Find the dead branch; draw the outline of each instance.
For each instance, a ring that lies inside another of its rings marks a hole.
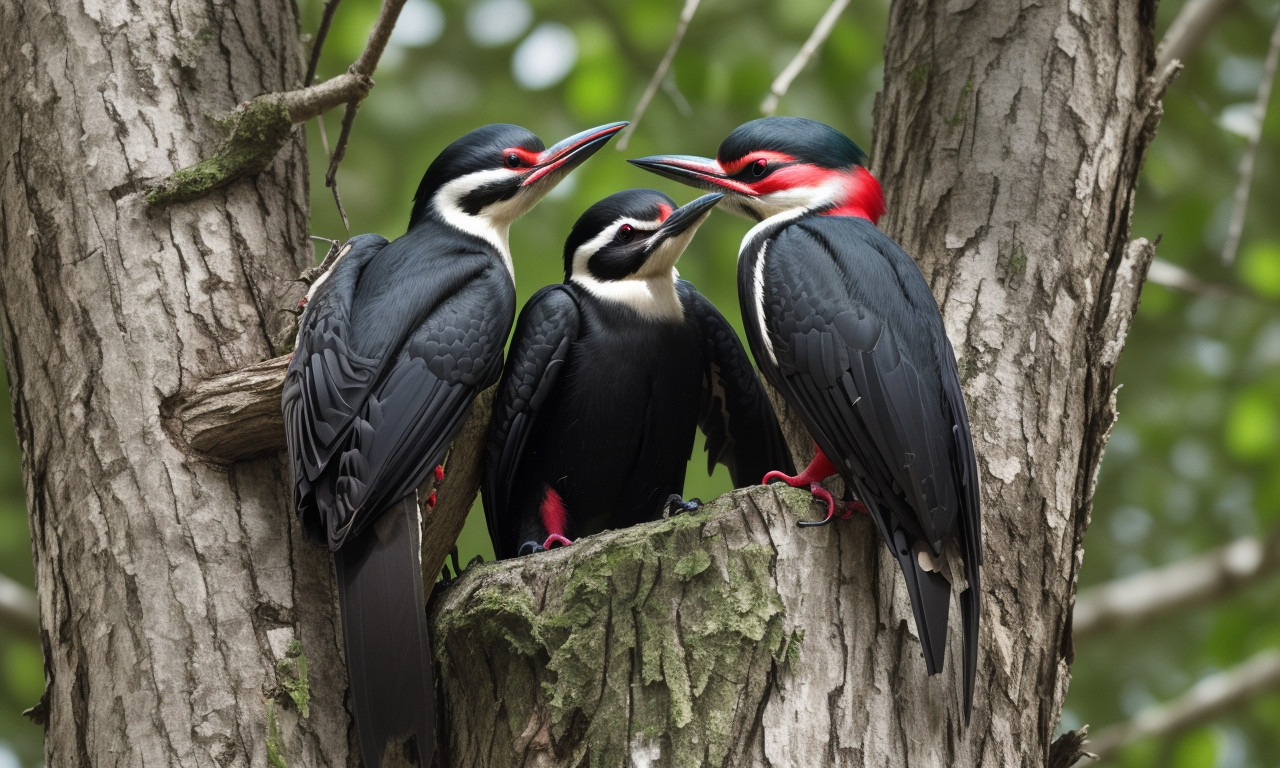
[[[849,0],[834,0],[820,19],[811,34],[796,55],[780,73],[772,83],[769,94],[761,104],[761,112],[766,115],[775,115],[780,100],[786,93],[794,80],[812,58],[828,37],[837,19],[849,4]]]
[[[20,636],[31,638],[39,638],[39,608],[35,594],[28,588],[7,576],[0,574],[0,626]]]
[[[368,94],[374,84],[371,76],[384,49],[405,0],[386,0],[363,51],[348,72],[321,83],[289,92],[264,94],[241,105],[223,120],[228,134],[212,156],[193,165],[179,170],[157,183],[147,194],[147,202],[154,205],[195,200],[248,175],[259,173],[271,164],[279,150],[289,138],[295,125],[317,116],[341,104],[347,105],[342,134],[335,148],[326,180],[329,186],[344,153],[356,107]]]
[[[1104,631],[1139,626],[1161,616],[1233,594],[1274,574],[1280,567],[1280,529],[1262,538],[1246,537],[1206,554],[1091,588],[1078,594],[1073,615],[1073,639],[1077,642]]]
[[[625,150],[633,133],[657,90],[665,78],[690,23],[698,7],[700,0],[686,0],[670,44],[639,101],[629,123],[618,135],[615,144],[619,151]]]
[[[1239,247],[1245,221],[1256,157],[1262,138],[1267,109],[1280,60],[1280,19],[1278,19],[1272,33],[1269,48],[1252,112],[1253,121],[1252,130],[1238,166],[1238,181],[1233,198],[1233,209],[1221,256],[1223,264],[1229,266],[1234,262]]]
[[[1156,72],[1162,71],[1174,60],[1184,60],[1198,47],[1220,18],[1227,12],[1239,4],[1239,0],[1189,0],[1181,9],[1169,27],[1156,52],[1157,58]]]
[[[1170,735],[1207,722],[1260,696],[1280,690],[1280,652],[1268,650],[1259,653],[1235,667],[1202,679],[1183,695],[1169,702],[1141,711],[1130,721],[1103,729],[1086,744],[1094,760],[1105,761],[1129,744],[1140,739]],[[1089,758],[1075,763],[1075,768],[1087,768],[1093,764]]]

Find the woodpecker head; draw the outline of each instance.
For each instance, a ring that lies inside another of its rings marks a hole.
[[[549,148],[532,132],[512,124],[493,124],[473,130],[444,149],[431,164],[420,183],[410,221],[410,228],[425,218],[435,217],[467,231],[482,229],[504,232],[511,222],[525,213],[575,168],[599,149],[627,123],[619,122],[599,126],[569,137]]]
[[[566,280],[591,287],[624,281],[644,281],[656,278],[674,282],[673,268],[700,225],[723,195],[719,193],[708,194],[678,208],[670,197],[658,191],[649,189],[632,189],[614,194],[594,204],[576,222],[566,242],[564,252]]]
[[[715,159],[679,155],[653,156],[629,161],[640,167],[692,186],[727,193],[723,208],[758,221],[778,214],[800,210],[830,214],[859,216],[876,222],[885,210],[880,185],[864,166],[868,156],[844,134],[822,123],[798,117],[766,117],[743,124],[723,139]]]

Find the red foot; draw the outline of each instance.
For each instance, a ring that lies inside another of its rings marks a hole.
[[[436,492],[433,491],[430,495],[426,501],[427,506],[433,509],[436,505],[437,501],[437,497]]]
[[[815,443],[815,455],[809,466],[795,476],[789,476],[779,471],[772,471],[767,473],[762,480],[762,484],[766,484],[774,480],[780,480],[793,487],[805,487],[813,483],[819,483],[828,477],[838,474],[838,470]]]
[[[435,478],[437,482],[443,481],[445,474],[444,470],[442,465],[437,465],[434,471]]]
[[[795,476],[790,476],[778,471],[771,471],[764,476],[761,482],[766,484],[774,480],[780,480],[793,487],[802,488],[807,487],[812,495],[826,504],[827,510],[826,518],[819,522],[800,521],[799,526],[815,526],[827,524],[836,513],[836,506],[840,506],[840,519],[847,519],[856,512],[867,513],[865,506],[861,501],[845,502],[836,500],[820,483],[828,477],[838,474],[838,470],[815,442],[815,457],[805,469]]]
[[[573,541],[557,533],[551,533],[543,543],[543,549],[547,550],[551,549],[553,545],[560,546],[567,546],[572,545]]]
[[[308,301],[308,298],[305,296],[298,302],[297,307],[300,308],[304,308]]]

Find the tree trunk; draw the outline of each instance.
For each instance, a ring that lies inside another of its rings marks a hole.
[[[974,722],[960,725],[958,633],[951,634],[946,673],[928,680],[898,568],[866,519],[800,532],[793,521],[810,510],[805,493],[775,488],[733,493],[700,513],[582,541],[568,550],[470,570],[434,602],[445,762],[454,766],[861,765],[1044,765],[1070,664],[1070,608],[1097,465],[1113,416],[1111,381],[1152,249],[1127,237],[1133,186],[1156,121],[1164,76],[1152,79],[1154,5],[1061,0],[1035,6],[900,0],[892,6],[873,157],[891,208],[884,227],[918,258],[940,301],[960,360],[984,485],[984,619]],[[283,282],[310,262],[301,139],[288,146],[268,172],[190,204],[154,209],[143,203],[144,186],[206,155],[219,141],[212,119],[253,96],[301,84],[293,7],[232,2],[85,6],[0,4],[0,24],[20,33],[0,41],[3,159],[0,187],[0,331],[10,372],[33,533],[48,687],[35,715],[47,720],[49,765],[345,765],[354,761],[329,556],[301,538],[289,510],[289,473],[279,454],[223,466],[186,452],[171,409],[204,378],[270,358]]]
[[[280,455],[224,467],[194,459],[175,447],[161,427],[161,401],[202,378],[269,357],[282,284],[311,263],[303,138],[297,135],[267,172],[193,203],[153,209],[143,201],[144,187],[212,152],[220,139],[214,117],[261,93],[298,87],[302,76],[296,14],[292,3],[222,2],[53,3],[0,4],[0,42],[3,160],[0,182],[0,332],[9,369],[36,563],[48,688],[34,715],[45,722],[48,765],[196,766],[347,765],[351,735],[329,556],[324,548],[302,540],[290,511],[288,470]]]
[[[959,632],[951,632],[945,674],[928,680],[902,578],[873,526],[863,519],[805,532],[793,527],[797,516],[809,513],[805,494],[770,489],[736,493],[703,513],[591,539],[560,552],[474,569],[445,591],[432,608],[447,729],[447,764],[457,766],[759,766],[1046,765],[1068,680],[1070,613],[1098,462],[1114,416],[1111,381],[1153,250],[1149,243],[1129,240],[1130,207],[1142,157],[1160,116],[1159,99],[1169,72],[1154,78],[1153,2],[958,3],[941,0],[899,0],[891,10],[873,156],[891,210],[883,225],[917,258],[938,299],[959,358],[983,481],[984,529],[983,616],[974,720],[964,728],[959,699]]]

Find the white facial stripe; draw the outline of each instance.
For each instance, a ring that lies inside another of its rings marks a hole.
[[[697,227],[693,226],[675,237],[669,238],[662,242],[648,260],[639,274],[645,276],[669,273],[671,271],[696,233]]]
[[[649,232],[654,231],[661,225],[650,221],[637,220],[630,217],[621,217],[594,237],[581,245],[575,250],[572,265],[572,276],[588,275],[588,262],[590,257],[614,239],[619,228],[624,224],[629,224],[637,230]]]
[[[785,213],[795,212],[795,215],[816,209],[837,206],[844,203],[849,193],[850,173],[831,173],[822,183],[815,186],[802,186],[787,188],[756,197],[734,195],[728,205],[722,202],[721,207],[732,211],[734,205],[754,211],[760,218],[767,220]]]
[[[486,207],[475,215],[467,213],[460,205],[461,198],[470,192],[491,183],[508,180],[515,171],[503,168],[474,172],[453,180],[442,186],[435,195],[435,206],[447,223],[463,231],[481,238],[493,245],[500,253],[509,272],[514,280],[514,269],[509,244],[509,228],[512,221],[527,211],[539,199],[540,195],[530,200],[522,190],[509,199]]]
[[[676,274],[674,269],[668,269],[664,274],[642,279],[632,278],[621,280],[598,280],[585,272],[572,275],[571,282],[604,301],[626,305],[646,319],[676,321],[683,320],[683,308],[675,289]]]

